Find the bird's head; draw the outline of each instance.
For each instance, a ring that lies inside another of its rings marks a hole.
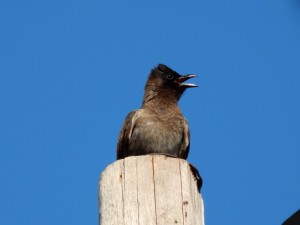
[[[165,65],[161,64],[160,64],[153,68],[148,78],[145,88],[145,94],[147,94],[147,92],[153,92],[157,95],[161,95],[168,96],[168,98],[172,98],[176,100],[177,101],[179,100],[181,96],[187,88],[197,87],[197,85],[189,83],[183,83],[187,80],[191,78],[196,77],[197,76],[193,74],[181,75],[179,74],[175,71]]]

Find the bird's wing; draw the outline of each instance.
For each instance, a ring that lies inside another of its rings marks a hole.
[[[190,132],[188,123],[186,119],[184,117],[183,122],[183,132],[181,145],[179,151],[179,158],[187,159],[189,153],[190,145]]]
[[[125,158],[127,154],[127,151],[131,136],[132,132],[134,128],[136,113],[139,110],[135,110],[135,111],[130,112],[127,116],[125,120],[119,135],[117,147],[117,160]]]

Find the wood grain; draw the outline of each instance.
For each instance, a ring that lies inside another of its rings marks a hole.
[[[204,209],[202,197],[198,191],[196,181],[190,170],[189,165],[186,160],[157,155],[148,155],[146,156],[139,156],[129,157],[122,160],[119,160],[108,166],[102,174],[100,179],[99,190],[99,224],[104,225],[167,225],[171,224],[184,225],[204,225]]]

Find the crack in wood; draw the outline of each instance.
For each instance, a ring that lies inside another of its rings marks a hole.
[[[125,207],[124,200],[125,184],[125,161],[124,159],[122,164],[121,171],[121,177],[123,177],[123,179],[121,181],[122,197],[122,202],[123,206],[122,208],[123,222],[125,218]],[[122,176],[123,172],[124,170],[124,176]]]
[[[138,177],[138,172],[137,159],[136,162],[136,175],[137,181],[136,185],[137,193],[137,205],[138,211],[137,209],[138,213],[137,211],[138,217],[138,224],[140,224],[139,213],[139,208],[140,210],[139,205],[139,191],[138,186],[139,182]]]
[[[154,164],[154,156],[152,156],[152,164],[153,178],[152,176],[153,180],[154,192],[154,201],[155,211],[155,215],[156,225],[158,224],[157,221],[157,212],[156,203],[156,199],[155,184],[155,179]]]
[[[180,161],[178,161],[179,169],[180,182],[181,194],[181,200],[182,198],[181,202],[183,202],[183,196],[182,181],[181,169],[181,165]],[[184,213],[184,209],[183,205],[185,204],[182,204],[182,215],[183,225],[185,224]]]

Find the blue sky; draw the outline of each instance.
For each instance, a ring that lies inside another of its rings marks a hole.
[[[280,224],[300,207],[300,12],[300,0],[206,1],[153,1],[149,2],[133,1],[35,1],[1,0],[0,5],[0,86],[0,224],[7,225],[33,224],[52,225],[82,225],[98,223],[97,194],[99,176],[106,166],[114,161],[117,137],[127,112],[140,107],[145,83],[149,70],[159,63],[164,63],[181,73],[194,73],[199,75],[194,81],[200,88],[188,90],[180,101],[181,108],[190,125],[191,133],[191,148],[188,160],[198,167],[204,180],[203,193],[206,225],[259,224]]]

